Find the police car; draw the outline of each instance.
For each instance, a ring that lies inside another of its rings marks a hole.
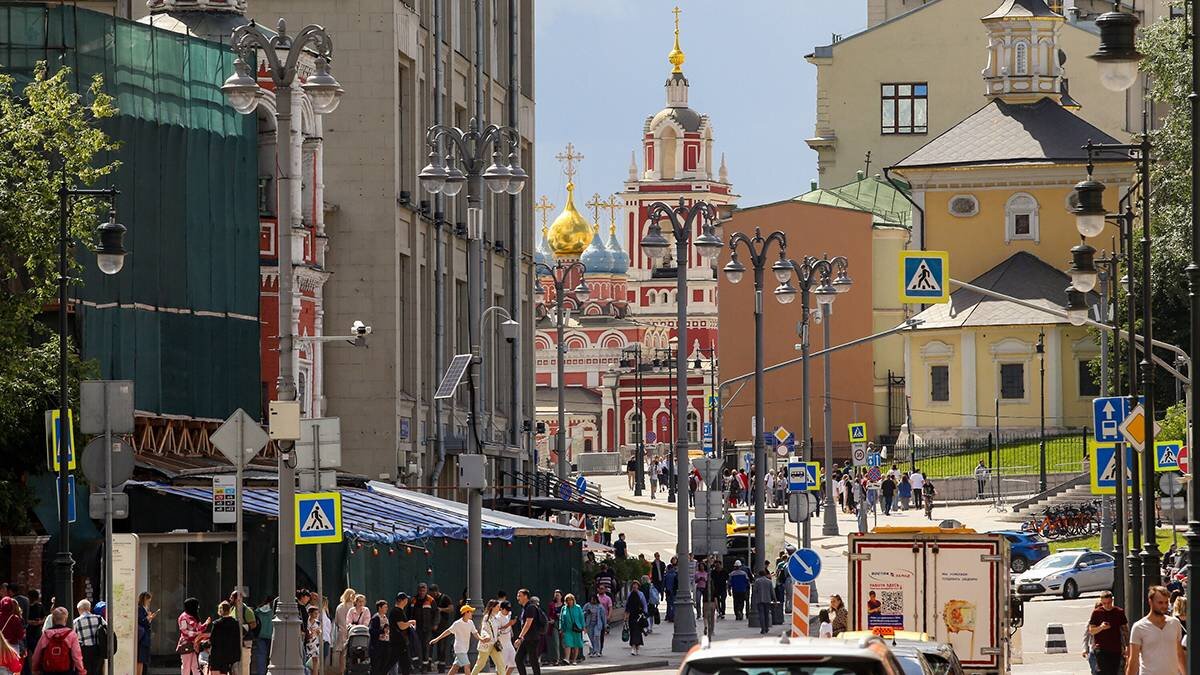
[[[1014,593],[1023,600],[1042,595],[1060,595],[1066,599],[1074,599],[1084,592],[1109,590],[1113,587],[1116,567],[1114,557],[1106,553],[1084,549],[1063,549],[1040,560],[1023,573],[1014,577],[1012,583]]]

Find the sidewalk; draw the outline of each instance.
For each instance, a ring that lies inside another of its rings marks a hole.
[[[645,644],[641,647],[639,657],[631,656],[628,644],[621,641],[622,622],[613,622],[606,637],[605,654],[600,657],[587,658],[581,665],[568,666],[543,667],[542,672],[551,675],[588,675],[602,673],[649,670],[676,669],[685,654],[671,651],[673,624],[669,623],[654,626],[651,633],[645,636]],[[717,640],[759,637],[759,629],[749,627],[746,620],[735,621],[730,600],[725,620],[718,618],[715,624],[714,635]],[[777,636],[785,626],[774,626],[770,633]],[[665,602],[659,605],[660,614],[665,613]],[[698,622],[697,629],[703,631],[703,622]]]

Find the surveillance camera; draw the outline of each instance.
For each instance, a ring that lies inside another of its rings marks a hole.
[[[356,320],[352,323],[351,332],[357,336],[364,336],[370,334],[372,330],[371,326],[367,326],[362,321]]]

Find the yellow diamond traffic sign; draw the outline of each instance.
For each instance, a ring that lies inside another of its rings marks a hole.
[[[791,432],[781,425],[774,433],[775,438],[781,443],[785,443],[791,435]]]
[[[1146,438],[1146,417],[1144,407],[1140,404],[1132,409],[1129,414],[1118,427],[1120,432],[1130,445],[1140,452],[1144,450]],[[1156,437],[1160,430],[1158,423],[1154,421],[1154,429]]]

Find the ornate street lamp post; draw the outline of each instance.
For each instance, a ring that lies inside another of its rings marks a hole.
[[[553,267],[540,262],[535,265],[535,272],[540,276],[549,277],[552,281],[554,289],[553,301],[556,312],[556,362],[557,384],[556,382],[558,426],[556,437],[558,457],[556,474],[560,483],[566,483],[569,476],[569,463],[567,457],[565,398],[565,365],[566,349],[564,343],[564,327],[567,293],[572,278],[577,272],[578,280],[571,293],[578,303],[586,302],[590,294],[584,279],[587,267],[580,261],[567,262],[557,261]],[[535,294],[539,300],[544,300],[545,290],[539,282],[535,288]]]
[[[676,357],[676,419],[685,419],[688,405],[687,358],[682,352],[687,348],[687,292],[688,244],[693,242],[701,255],[709,257],[716,256],[723,245],[713,232],[713,222],[716,218],[715,209],[707,202],[697,201],[687,206],[681,197],[676,207],[663,202],[654,202],[648,206],[649,225],[646,234],[641,240],[641,245],[649,257],[662,259],[670,244],[663,235],[660,221],[668,221],[674,238],[677,291],[677,341],[679,353]],[[677,496],[677,555],[680,566],[686,568],[690,543],[689,539],[688,502],[682,497],[687,491],[688,442],[686,424],[676,423],[675,489]],[[692,600],[688,583],[682,582],[675,596],[676,607],[672,641],[672,652],[685,652],[697,642],[696,618],[692,606]],[[699,236],[692,237],[698,223],[703,223]]]
[[[276,35],[269,36],[253,21],[234,30],[231,47],[236,55],[235,70],[221,88],[233,108],[239,113],[250,114],[257,108],[262,92],[249,65],[258,58],[265,59],[276,93],[277,162],[280,169],[278,193],[283,201],[290,192],[291,176],[291,138],[293,103],[298,61],[303,53],[317,53],[316,72],[305,80],[301,87],[311,100],[314,113],[331,114],[338,106],[343,90],[330,73],[334,45],[325,29],[317,25],[306,25],[294,38],[288,35],[285,20],[279,19]],[[279,504],[278,523],[278,607],[275,613],[270,671],[275,674],[298,674],[305,672],[300,662],[300,631],[298,610],[295,598],[296,552],[294,538],[295,463],[291,453],[294,442],[280,440],[278,444]],[[277,381],[277,401],[295,401],[297,394],[293,373],[294,363],[292,325],[292,224],[290,208],[279,208],[277,221],[279,374]]]

